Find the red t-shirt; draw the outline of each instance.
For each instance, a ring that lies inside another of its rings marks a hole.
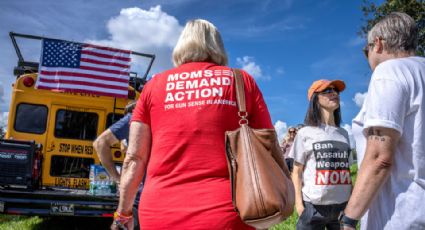
[[[185,63],[178,67],[156,75],[145,86],[133,114],[132,121],[143,122],[151,127],[152,137],[152,146],[147,171],[147,176],[139,208],[139,216],[142,229],[251,229],[239,219],[232,205],[230,183],[225,154],[225,147],[224,143],[225,131],[237,129],[239,119],[237,113],[236,96],[232,71],[229,67],[203,62]],[[249,123],[252,128],[273,128],[268,110],[261,93],[253,78],[243,71]]]

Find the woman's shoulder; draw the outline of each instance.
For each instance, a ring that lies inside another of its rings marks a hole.
[[[320,133],[321,131],[318,127],[312,126],[305,126],[303,127],[297,131],[296,137],[305,138],[313,137],[318,135],[319,131]]]
[[[319,130],[319,127],[313,126],[305,126],[301,128],[297,131],[297,135],[301,134],[305,134],[303,135],[310,133],[311,131],[315,131]]]
[[[337,128],[339,129],[337,129],[340,134],[347,138],[349,137],[348,131],[344,128],[340,127]]]

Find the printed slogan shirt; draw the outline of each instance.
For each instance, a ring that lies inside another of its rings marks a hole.
[[[152,137],[151,155],[148,163],[146,183],[143,191],[139,208],[139,215],[142,229],[251,229],[242,222],[233,208],[228,170],[225,155],[225,147],[224,143],[225,131],[234,130],[239,127],[239,121],[233,75],[229,67],[219,66],[212,63],[196,62],[183,64],[179,67],[159,74],[152,78],[145,87],[134,111],[132,121],[143,122],[151,127]],[[273,128],[268,110],[261,94],[253,78],[243,71],[249,124],[254,128]]]
[[[289,157],[292,157],[297,162],[304,165],[302,194],[303,192],[303,200],[318,205],[322,205],[339,204],[348,201],[351,192],[352,186],[350,174],[350,167],[352,160],[349,141],[347,132],[342,128],[332,126],[322,125],[318,127],[307,126],[299,130],[295,139],[292,149],[290,150]]]

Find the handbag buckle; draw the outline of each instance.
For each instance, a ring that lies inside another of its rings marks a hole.
[[[249,114],[245,111],[238,111],[238,116],[243,119],[246,119],[248,115]]]
[[[245,111],[238,111],[238,115],[241,119],[239,121],[239,125],[247,125],[248,123],[248,118],[247,120],[248,113]]]
[[[248,124],[248,120],[245,118],[241,118],[239,121],[239,125],[247,125]]]

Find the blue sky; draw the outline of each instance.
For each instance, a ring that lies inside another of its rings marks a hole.
[[[361,10],[361,1],[313,0],[263,0],[226,0],[209,1],[199,0],[149,1],[115,0],[106,1],[100,0],[22,0],[18,1],[4,0],[0,3],[0,110],[3,123],[9,109],[10,93],[10,86],[14,80],[13,71],[17,58],[8,35],[9,31],[83,42],[88,42],[124,48],[158,55],[151,74],[171,67],[171,52],[186,21],[195,18],[207,19],[217,26],[221,33],[229,56],[230,66],[245,69],[255,77],[262,91],[274,122],[281,136],[285,131],[287,126],[302,123],[307,107],[307,89],[313,81],[321,78],[342,79],[347,83],[347,89],[341,94],[343,123],[350,129],[351,121],[358,112],[369,81],[371,72],[361,50],[365,43],[364,39],[358,37],[357,32],[364,22]],[[25,44],[24,55],[27,59],[38,60],[40,53],[40,45],[36,42]],[[144,66],[134,62],[134,70],[140,70]]]

